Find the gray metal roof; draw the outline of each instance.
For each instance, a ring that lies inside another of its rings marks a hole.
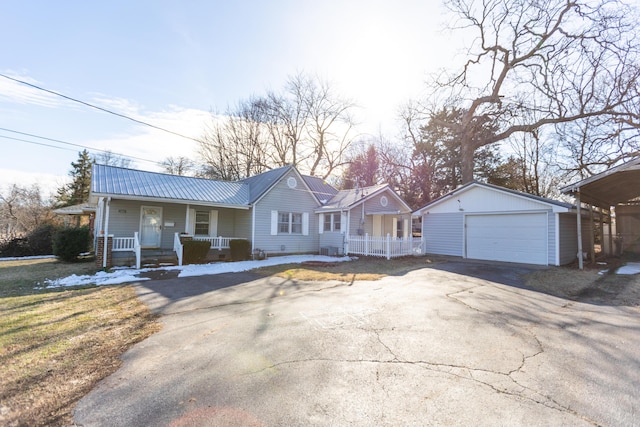
[[[373,186],[355,189],[344,190],[340,190],[324,207],[328,209],[349,207],[370,195],[378,191],[383,188],[389,186],[386,184],[382,184]]]
[[[254,203],[259,198],[273,185],[289,171],[294,167],[292,166],[285,166],[279,168],[270,170],[266,172],[250,177],[249,177],[237,182],[248,185],[249,189],[249,203]]]
[[[145,198],[178,200],[188,202],[196,202],[211,205],[221,205],[245,207],[249,204],[249,186],[241,182],[229,182],[173,175],[95,164],[92,173],[91,194],[98,195],[118,196],[132,198]]]
[[[325,204],[331,200],[339,191],[321,178],[306,175],[302,175],[303,179],[311,191],[316,197],[319,200],[321,204]]]

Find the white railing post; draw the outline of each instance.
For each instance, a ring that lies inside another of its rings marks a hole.
[[[368,256],[369,254],[369,237],[368,233],[365,233],[365,256]]]
[[[136,269],[140,269],[141,265],[141,250],[139,240],[139,234],[138,232],[134,232],[134,249],[136,260]]]
[[[183,259],[183,245],[180,239],[180,234],[176,232],[174,235],[174,248],[173,248],[176,253],[178,261],[178,265],[182,267]]]
[[[217,249],[220,250],[222,249],[223,238],[222,236],[218,236],[218,245]]]
[[[387,259],[390,260],[391,258],[391,240],[389,232],[386,237],[386,249]]]

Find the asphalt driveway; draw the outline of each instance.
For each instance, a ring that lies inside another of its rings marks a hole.
[[[519,278],[527,267],[450,262],[434,268],[416,270],[402,276],[370,282],[338,283],[302,283],[276,278],[262,278],[246,273],[141,282],[137,287],[140,298],[162,316],[163,330],[124,353],[124,367],[102,382],[78,404],[74,415],[77,425],[94,426],[236,425],[241,426],[496,425],[640,425],[640,308],[631,306],[582,303],[524,289]]]

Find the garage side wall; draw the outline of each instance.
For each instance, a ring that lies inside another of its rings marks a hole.
[[[464,252],[463,245],[464,238],[463,217],[463,212],[456,212],[454,213],[431,213],[423,215],[422,220],[422,233],[425,253],[458,256],[462,257]]]
[[[558,215],[559,219],[559,230],[560,234],[559,245],[559,249],[560,265],[568,264],[576,260],[578,251],[577,246],[577,215],[574,213],[562,213]],[[583,243],[582,247],[584,252],[588,252],[590,239],[589,235],[590,231],[588,218],[583,217],[582,226]]]

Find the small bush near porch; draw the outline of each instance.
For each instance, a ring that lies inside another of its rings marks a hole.
[[[183,264],[201,264],[205,263],[208,254],[210,249],[210,245],[209,241],[187,240],[183,242]]]

